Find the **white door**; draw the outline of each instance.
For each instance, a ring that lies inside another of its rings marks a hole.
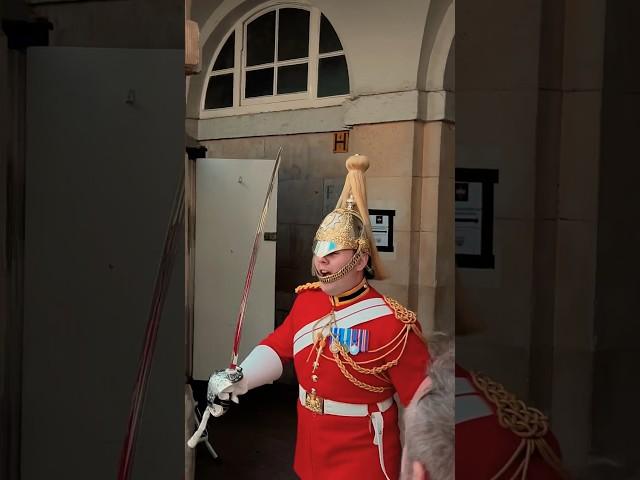
[[[196,199],[194,315],[193,374],[195,380],[207,380],[213,370],[226,368],[230,361],[237,316],[255,235],[275,160],[208,159],[196,160]],[[259,341],[274,329],[275,301],[275,241],[261,241],[248,301],[239,357],[240,362]],[[276,232],[277,177],[265,223],[265,232]]]

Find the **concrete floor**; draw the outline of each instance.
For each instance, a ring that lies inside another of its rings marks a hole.
[[[208,424],[209,440],[219,456],[218,460],[213,459],[203,443],[196,448],[195,480],[232,479],[237,480],[262,478],[280,480],[298,479],[292,469],[295,443],[297,386],[277,383],[258,388],[240,397],[240,405],[233,404],[228,412],[219,418],[211,419]],[[196,401],[201,402],[205,398],[206,382],[197,382],[193,387]]]

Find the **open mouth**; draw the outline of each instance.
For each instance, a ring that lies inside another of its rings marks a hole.
[[[319,272],[321,276],[326,276],[332,274],[332,272],[328,270],[322,269],[320,269]]]

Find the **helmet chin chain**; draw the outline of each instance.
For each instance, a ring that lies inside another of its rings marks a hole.
[[[342,278],[354,269],[357,265],[362,257],[363,250],[362,243],[359,242],[358,248],[349,262],[346,264],[335,273],[323,276],[314,268],[314,273],[315,275],[321,283],[326,284],[332,283]]]

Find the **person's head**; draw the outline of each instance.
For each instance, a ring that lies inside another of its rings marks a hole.
[[[445,350],[434,357],[426,378],[418,388],[412,400],[404,412],[405,438],[402,465],[401,480],[454,480],[454,450],[455,426],[454,422],[455,366],[453,342],[445,337],[433,336],[431,340],[439,343],[433,351]]]
[[[364,174],[370,164],[365,156],[355,155],[346,160],[348,172],[344,187],[336,208],[325,217],[315,234],[313,245],[312,273],[320,280],[322,289],[326,293],[334,295],[342,293],[357,285],[363,278],[384,279],[385,275],[373,237],[369,221]]]
[[[316,255],[313,258],[313,267],[319,279],[331,278],[332,281],[320,283],[321,288],[327,295],[338,295],[351,289],[363,281],[365,274],[369,257],[367,253],[356,255],[356,250],[350,249],[345,249],[334,251],[321,257]]]

